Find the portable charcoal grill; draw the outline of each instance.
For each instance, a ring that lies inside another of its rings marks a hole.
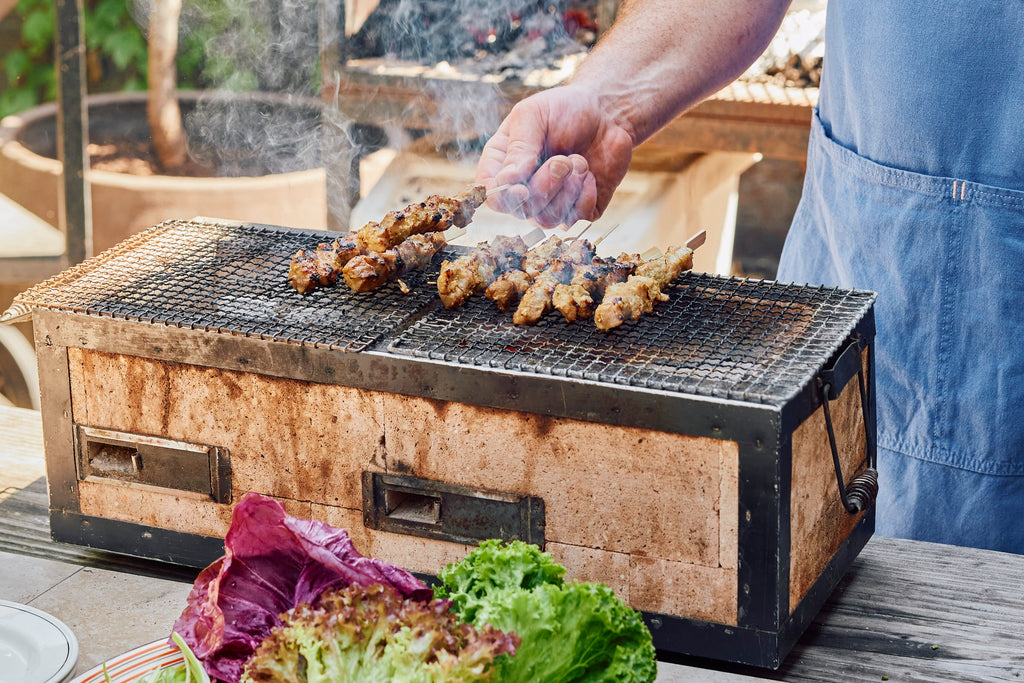
[[[769,667],[777,667],[874,530],[873,293],[683,273],[655,314],[608,333],[549,314],[536,327],[519,327],[480,295],[456,311],[442,308],[432,285],[438,268],[409,275],[407,295],[395,285],[358,295],[341,286],[299,296],[286,282],[292,253],[330,238],[326,233],[198,220],[165,222],[23,293],[6,317],[33,312],[40,373],[52,534],[56,540],[199,567],[221,555],[233,501],[249,490],[280,498],[291,513],[347,528],[361,552],[431,576],[483,538],[517,538],[540,544],[568,569],[568,579],[603,581],[644,614],[659,649]]]

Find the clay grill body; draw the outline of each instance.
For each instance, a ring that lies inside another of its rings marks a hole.
[[[517,326],[482,295],[453,311],[442,307],[433,286],[438,266],[410,275],[407,295],[393,285],[360,295],[340,286],[300,296],[286,284],[290,255],[334,236],[275,227],[195,220],[165,222],[24,293],[15,304],[33,312],[39,361],[53,537],[60,540],[199,568],[220,555],[233,501],[253,490],[281,499],[291,514],[317,518],[348,529],[361,552],[431,576],[484,537],[520,538],[540,544],[568,569],[570,579],[603,581],[644,614],[659,649],[777,668],[874,530],[873,510],[849,515],[840,501],[822,403],[822,377],[833,389],[830,413],[842,475],[847,482],[872,462],[874,437],[872,344],[874,293],[684,273],[654,314],[609,333],[551,315],[532,327]]]

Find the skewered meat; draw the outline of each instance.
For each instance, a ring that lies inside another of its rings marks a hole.
[[[669,298],[661,292],[658,282],[651,277],[632,275],[626,282],[614,284],[608,287],[601,303],[595,311],[594,317],[596,328],[607,331],[624,323],[637,320],[642,314],[652,312],[654,301],[664,301]]]
[[[529,287],[532,281],[530,277],[525,271],[517,269],[504,272],[488,286],[484,293],[486,297],[495,301],[499,310],[504,313],[509,312],[522,295]]]
[[[320,286],[333,286],[350,260],[360,255],[368,257],[350,269],[360,287],[375,288],[371,283],[384,276],[383,282],[391,277],[385,274],[401,269],[393,257],[384,253],[401,245],[412,235],[440,232],[453,225],[464,227],[471,221],[476,210],[486,199],[486,189],[481,185],[474,185],[452,198],[433,194],[424,201],[401,210],[389,212],[380,223],[370,222],[357,232],[352,232],[335,240],[331,245],[320,244],[315,251],[300,250],[294,255],[289,268],[289,283],[301,294],[305,294]],[[411,250],[408,255],[415,261],[415,255]],[[381,255],[377,257],[370,256],[374,252]]]
[[[640,260],[639,255],[622,254],[616,259],[607,259],[595,258],[591,264],[577,266],[569,284],[558,284],[552,295],[552,306],[561,313],[567,322],[572,322],[593,317],[596,306],[595,299],[600,299],[609,285],[625,281],[634,271]]]
[[[453,308],[463,305],[471,295],[485,290],[499,275],[507,270],[519,267],[523,255],[527,250],[526,244],[520,236],[513,237],[497,236],[488,243],[480,243],[477,248],[468,254],[461,256],[454,261],[443,261],[437,281],[439,295],[446,308]]]
[[[411,236],[393,249],[382,252],[370,252],[356,256],[345,264],[341,271],[346,283],[353,291],[360,292],[372,291],[389,281],[398,279],[407,273],[428,266],[431,261],[446,245],[446,241],[441,233],[431,233]]]
[[[552,295],[557,285],[567,283],[571,278],[575,264],[567,259],[556,259],[550,263],[548,267],[535,278],[529,288],[523,293],[518,306],[513,316],[513,322],[518,325],[532,325],[539,321],[542,316],[552,308]]]
[[[590,263],[594,256],[595,247],[586,240],[564,241],[556,237],[551,237],[532,248],[523,255],[521,269],[508,271],[497,278],[484,292],[486,296],[494,301],[503,313],[512,309],[542,273],[559,263],[563,264],[557,282],[567,282],[575,265]],[[519,317],[524,320],[532,319],[534,323],[539,317],[534,318],[534,314],[523,313]],[[551,308],[542,306],[543,310],[540,315]],[[568,275],[563,268],[569,268]],[[539,306],[539,302],[531,305]]]
[[[595,326],[606,331],[635,320],[642,314],[652,312],[654,302],[665,301],[668,297],[660,291],[685,271],[693,267],[693,251],[685,247],[672,247],[661,257],[644,262],[637,266],[635,274],[630,276],[626,282],[610,285],[605,292],[602,302],[594,312]]]
[[[357,232],[357,239],[361,246],[370,251],[383,252],[400,244],[411,235],[442,231],[452,226],[465,227],[471,220],[476,210],[486,199],[486,189],[481,185],[475,185],[453,197],[434,195],[419,203],[411,204],[403,209],[388,212],[380,222],[370,221]]]
[[[350,259],[359,254],[360,250],[354,239],[354,232],[336,239],[330,244],[321,243],[311,252],[299,249],[293,257],[289,267],[289,283],[301,294],[305,294],[320,286],[333,286],[341,274],[342,269]]]
[[[578,240],[564,241],[556,236],[552,236],[532,248],[523,255],[521,269],[528,274],[531,278],[535,278],[548,267],[551,261],[561,258],[580,264],[589,263],[593,260],[596,250],[593,244],[586,240]]]
[[[658,282],[662,288],[677,278],[684,271],[693,268],[693,250],[685,247],[670,247],[663,256],[643,262],[637,266],[636,275],[650,277]]]

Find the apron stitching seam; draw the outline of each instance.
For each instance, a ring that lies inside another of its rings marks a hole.
[[[953,320],[956,313],[957,303],[954,292],[955,286],[954,274],[956,267],[954,260],[956,237],[960,229],[958,217],[962,212],[956,203],[950,213],[951,221],[950,229],[946,235],[947,258],[942,271],[940,297],[944,320]],[[931,431],[936,435],[938,442],[947,442],[953,438],[953,425],[950,402],[946,399],[951,393],[950,374],[939,371],[935,386],[937,403],[934,417],[938,423],[933,423]],[[951,335],[947,333],[940,333],[936,349],[937,368],[950,367],[951,347]]]
[[[820,145],[822,153],[834,164],[843,169],[853,177],[866,179],[892,188],[914,192],[924,196],[941,196],[949,190],[942,190],[937,176],[930,176],[925,173],[891,167],[858,154],[854,151],[845,147],[829,136],[819,121],[812,121],[812,135],[821,137],[826,144]],[[986,184],[980,183],[972,187],[972,198],[1000,206],[1020,207],[1024,205],[1024,191],[1011,188],[986,189]],[[956,179],[952,181],[951,199],[966,201],[966,187],[969,181]],[[920,181],[908,180],[908,178],[919,177]],[[817,149],[813,144],[808,146]]]

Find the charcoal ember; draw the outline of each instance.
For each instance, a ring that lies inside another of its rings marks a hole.
[[[356,58],[384,57],[412,61],[428,65],[444,62],[485,59],[489,55],[503,55],[511,51],[531,52],[540,57],[552,50],[571,43],[578,52],[580,45],[589,46],[596,37],[597,27],[581,0],[513,0],[509,2],[479,2],[468,6],[448,0],[381,0],[354,36],[348,40],[347,49],[349,55]]]
[[[791,54],[785,63],[778,67],[766,69],[765,74],[769,79],[786,86],[793,87],[818,87],[820,83],[823,60],[820,56],[805,58],[797,54]]]

